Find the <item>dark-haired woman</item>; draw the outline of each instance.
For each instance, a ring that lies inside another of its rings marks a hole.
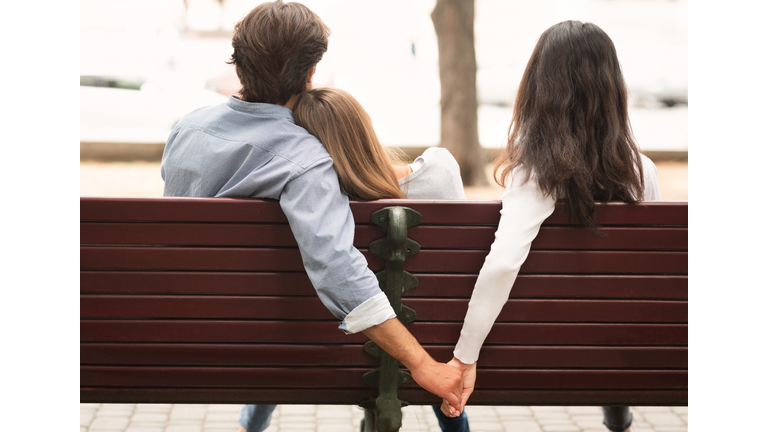
[[[463,405],[474,387],[475,368],[481,346],[509,296],[513,284],[543,221],[553,213],[557,201],[562,202],[569,219],[597,234],[598,226],[594,219],[595,201],[619,200],[629,203],[645,200],[660,200],[660,193],[654,164],[639,152],[633,136],[628,116],[626,87],[613,43],[606,33],[594,24],[566,20],[549,28],[540,37],[525,70],[516,98],[507,147],[496,162],[494,173],[497,182],[507,188],[503,194],[501,216],[493,245],[478,276],[452,362],[465,371]],[[628,407],[604,407],[604,423],[612,432],[629,430],[631,419]],[[443,412],[449,415],[456,414],[444,401]]]

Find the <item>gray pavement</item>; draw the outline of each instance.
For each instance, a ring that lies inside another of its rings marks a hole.
[[[80,404],[80,432],[236,432],[238,428],[237,417],[241,405],[128,404]],[[466,410],[469,417],[470,427],[473,432],[607,432],[602,423],[602,410],[598,407],[533,407],[511,406],[467,406]],[[358,432],[363,410],[355,406],[331,405],[280,405],[274,412],[271,424],[266,432]],[[684,432],[688,430],[688,407],[631,407],[634,419],[632,432]],[[403,423],[402,432],[441,432],[430,406],[410,406],[403,409]]]

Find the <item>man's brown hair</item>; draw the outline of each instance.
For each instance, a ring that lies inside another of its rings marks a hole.
[[[311,69],[320,61],[328,46],[329,29],[318,16],[305,6],[298,3],[284,3],[280,0],[259,5],[235,25],[232,43],[234,51],[228,63],[235,65],[237,74],[242,86],[240,91],[241,99],[245,101],[285,105],[291,96],[303,93],[306,89],[306,83]]]

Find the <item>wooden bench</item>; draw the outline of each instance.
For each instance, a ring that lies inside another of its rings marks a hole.
[[[361,404],[371,409],[379,392],[368,384],[383,378],[366,374],[381,364],[363,348],[367,339],[363,334],[346,335],[337,329],[338,322],[318,299],[304,271],[295,241],[277,202],[267,200],[214,198],[82,198],[81,203],[81,402],[124,403],[226,403]],[[508,300],[481,353],[476,388],[468,404],[493,405],[687,405],[687,202],[660,202],[631,205],[615,203],[597,205],[606,238],[596,238],[579,228],[570,227],[559,208],[543,225]],[[476,276],[492,243],[501,205],[499,201],[383,200],[351,203],[356,225],[355,242],[376,272],[386,268],[381,249],[391,252],[394,233],[372,223],[372,213],[397,205],[413,209],[408,229],[399,266],[416,277],[418,286],[404,293],[401,319],[408,323],[411,308],[417,319],[407,327],[437,361],[450,360]],[[439,399],[412,383],[397,389],[408,377],[394,374],[396,397],[411,404],[439,404]],[[397,275],[397,262],[388,260],[386,270],[399,286],[415,283]]]

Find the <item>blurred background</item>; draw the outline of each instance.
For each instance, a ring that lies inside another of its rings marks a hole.
[[[240,88],[233,68],[225,63],[231,54],[231,37],[234,24],[261,0],[81,0],[80,5],[80,195],[161,196],[163,185],[158,166],[166,138],[180,117],[196,108],[220,103]],[[475,42],[477,69],[479,143],[489,154],[505,145],[517,85],[539,35],[551,25],[569,19],[594,22],[610,35],[616,46],[630,93],[630,117],[640,149],[657,164],[663,199],[688,200],[688,98],[688,1],[682,0],[475,0]],[[413,155],[440,142],[440,88],[437,39],[430,15],[436,0],[307,0],[301,2],[317,13],[332,30],[328,51],[318,66],[314,86],[332,86],[344,89],[356,97],[371,116],[383,145],[400,147]],[[468,198],[499,199],[502,190],[494,185],[467,189]]]

